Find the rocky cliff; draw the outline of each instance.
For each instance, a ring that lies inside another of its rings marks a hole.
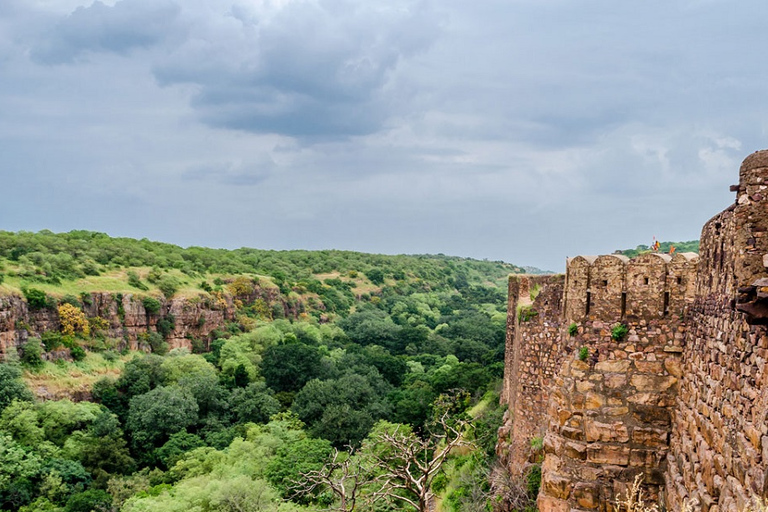
[[[156,331],[159,321],[172,319],[172,327],[165,337],[171,349],[181,347],[192,348],[192,340],[198,340],[207,345],[214,330],[223,328],[229,322],[236,320],[237,304],[248,303],[260,299],[267,305],[281,308],[284,317],[295,318],[300,313],[299,308],[284,301],[276,288],[256,288],[248,297],[236,297],[226,294],[203,294],[189,298],[156,299],[159,303],[158,311],[148,311],[143,301],[144,295],[96,292],[81,296],[82,309],[86,317],[98,320],[103,337],[119,340],[120,344],[134,350],[149,350],[143,340],[148,332]],[[0,357],[18,348],[31,337],[38,337],[47,331],[59,331],[61,326],[58,311],[55,307],[35,309],[31,308],[25,299],[18,295],[0,296]]]

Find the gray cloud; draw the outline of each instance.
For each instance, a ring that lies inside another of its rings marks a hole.
[[[56,64],[71,63],[91,53],[106,52],[125,54],[133,49],[152,46],[165,38],[169,27],[179,15],[180,7],[169,0],[122,0],[110,6],[96,0],[88,7],[80,7],[59,22],[48,36],[37,43],[31,55],[38,61],[48,64]]]
[[[191,102],[203,121],[212,126],[258,133],[275,133],[298,137],[331,138],[369,134],[381,129],[389,115],[389,109],[395,100],[388,92],[391,76],[400,61],[426,50],[438,34],[438,20],[429,5],[421,2],[358,3],[341,0],[330,0],[321,2],[291,2],[270,11],[240,4],[233,6],[224,18],[200,21],[191,27],[188,39],[154,65],[153,71],[162,85],[191,84],[199,88]]]
[[[443,0],[435,7],[413,0],[390,2],[283,0],[272,1],[150,0],[68,0],[70,8],[48,0],[0,1],[0,112],[0,186],[14,193],[0,207],[3,229],[92,229],[183,244],[277,248],[337,248],[398,253],[442,252],[561,269],[566,255],[603,252],[660,239],[695,239],[703,222],[734,199],[729,191],[742,157],[768,143],[768,108],[764,101],[768,72],[761,64],[768,37],[761,25],[768,8],[763,2],[690,1],[629,3],[515,0]]]

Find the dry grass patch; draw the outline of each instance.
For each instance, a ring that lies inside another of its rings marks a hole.
[[[136,353],[121,355],[116,361],[107,361],[101,354],[88,352],[84,360],[79,362],[45,362],[39,370],[32,371],[28,370],[24,372],[23,378],[30,390],[40,399],[47,400],[68,398],[74,400],[81,399],[88,396],[93,385],[97,381],[105,377],[119,377],[126,361],[132,358]]]

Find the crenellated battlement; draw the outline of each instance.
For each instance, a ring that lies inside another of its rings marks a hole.
[[[539,510],[547,512],[587,511],[616,512],[616,501],[639,475],[647,497],[663,509],[714,512],[739,512],[748,508],[754,496],[768,499],[768,150],[747,156],[740,168],[735,203],[708,221],[701,230],[700,255],[646,253],[631,259],[619,254],[568,258],[565,276],[537,277],[535,283],[541,290],[525,316],[515,314],[534,278],[511,278],[504,396],[510,405],[509,421],[501,431],[497,450],[513,473],[520,473],[541,454],[530,454],[531,439],[543,437],[542,484],[538,500]]]
[[[626,319],[634,320],[643,319],[649,320],[684,314],[686,306],[692,303],[695,297],[695,282],[699,257],[694,253],[680,253],[673,255],[654,253],[646,253],[631,259],[619,254],[596,256],[578,256],[567,260],[564,306],[565,319],[569,322],[582,322],[586,320],[619,321]]]

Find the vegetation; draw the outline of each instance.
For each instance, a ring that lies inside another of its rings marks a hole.
[[[582,346],[579,350],[578,356],[579,360],[583,361],[587,361],[587,360],[589,356],[589,351],[588,347],[584,346]]]
[[[611,332],[611,336],[612,340],[617,341],[623,341],[629,332],[628,327],[624,324],[617,324],[612,328]]]
[[[534,318],[538,315],[538,311],[531,306],[521,306],[519,309],[518,315],[520,322],[528,322]]]
[[[444,502],[444,510],[485,509],[489,498],[488,474],[494,460],[495,435],[504,413],[497,399],[503,369],[507,274],[523,270],[510,264],[441,256],[382,256],[339,251],[284,251],[188,249],[144,240],[117,239],[86,231],[58,234],[0,232],[0,265],[6,278],[1,293],[23,293],[31,307],[59,312],[61,330],[42,332],[0,369],[0,509],[29,511],[122,510],[127,512],[177,510],[351,510],[350,503],[372,503],[392,511],[422,508],[427,495]],[[180,296],[211,309],[231,307],[237,320],[213,332],[209,340],[189,340],[194,351],[167,348],[178,320],[168,313],[167,299]],[[112,292],[122,323],[130,300],[138,300],[157,327],[138,339],[152,353],[130,354],[104,318],[89,317],[92,292]],[[89,391],[93,403],[62,400],[34,402],[21,377],[36,389],[58,387],[55,396]],[[430,464],[416,488],[397,472],[407,463],[404,452]],[[328,479],[309,490],[310,475],[322,475]],[[332,486],[341,479],[344,492]]]
[[[671,248],[674,247],[676,253],[690,252],[699,253],[699,240],[691,240],[693,241],[681,242],[660,242],[658,252],[661,253],[670,253]],[[618,254],[622,254],[631,258],[644,253],[652,252],[652,247],[645,245],[639,245],[634,249],[627,249],[614,251]]]
[[[578,333],[578,324],[574,322],[575,323],[571,323],[568,327],[568,334],[571,336],[576,336]]]

